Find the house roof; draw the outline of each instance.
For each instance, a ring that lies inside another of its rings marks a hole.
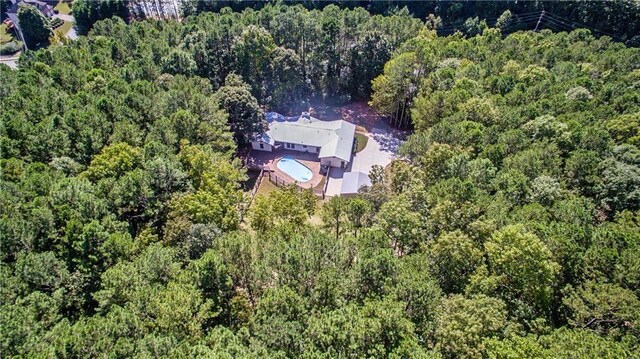
[[[7,11],[8,14],[12,13],[17,14],[17,13],[19,9],[19,5],[22,3],[28,4],[34,6],[45,15],[49,16],[49,15],[54,9],[52,6],[43,1],[35,0],[22,0],[24,1],[19,1],[10,7]]]
[[[270,136],[268,132],[264,132],[264,133],[258,135],[254,138],[254,142],[255,141],[266,143],[273,146],[275,143],[274,139]]]
[[[284,142],[319,147],[319,158],[328,157],[336,157],[349,162],[351,157],[355,131],[355,125],[342,120],[330,121],[324,121],[308,116],[303,115],[295,119],[282,117],[272,116],[273,119],[269,125],[269,130],[261,136],[279,142]],[[268,143],[259,136],[256,140]]]
[[[355,171],[357,172],[350,172],[344,173],[342,183],[341,190],[341,194],[356,194],[361,187],[371,185],[371,181],[369,177],[366,173]]]

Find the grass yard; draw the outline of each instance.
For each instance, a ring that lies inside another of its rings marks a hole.
[[[54,30],[58,32],[59,32],[63,35],[66,35],[73,26],[73,24],[74,23],[65,21],[63,25],[56,29]]]
[[[270,181],[269,182],[268,176],[264,176],[262,180],[258,189],[256,192],[255,197],[260,196],[260,195],[265,196],[269,194],[269,193],[278,189],[278,187]]]
[[[56,5],[57,6],[53,9],[56,10],[61,14],[65,14],[66,15],[70,14],[72,10],[71,9],[68,3],[61,1]]]
[[[0,45],[10,42],[14,40],[13,37],[8,31],[7,26],[4,24],[0,24]]]
[[[363,150],[366,146],[368,142],[368,137],[365,135],[361,133],[356,133],[355,136],[356,144],[356,148],[355,153],[357,153]]]

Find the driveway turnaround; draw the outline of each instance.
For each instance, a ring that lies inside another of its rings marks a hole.
[[[369,140],[366,147],[361,151],[355,154],[352,160],[351,171],[357,171],[365,173],[369,173],[373,165],[378,165],[385,167],[394,159],[401,141],[385,130],[374,128],[371,133],[368,133]]]
[[[395,157],[401,141],[383,129],[374,128],[371,133],[366,134],[369,139],[365,148],[361,151],[353,156],[349,170],[353,172],[357,171],[369,174],[373,165],[379,165],[383,167],[387,166]],[[339,195],[341,190],[343,173],[341,169],[332,168],[328,180],[326,195],[331,196]]]

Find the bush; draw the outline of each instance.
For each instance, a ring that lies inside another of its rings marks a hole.
[[[0,45],[0,55],[9,55],[21,50],[23,46],[22,42],[18,41],[12,41],[5,44]]]
[[[53,29],[57,29],[58,28],[64,24],[64,21],[59,18],[54,18],[51,22],[51,26]]]

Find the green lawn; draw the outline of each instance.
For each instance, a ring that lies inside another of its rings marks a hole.
[[[66,2],[60,1],[56,6],[54,9],[58,11],[60,14],[64,14],[67,15],[71,13],[71,9],[69,5]]]
[[[10,42],[13,40],[14,40],[10,33],[7,30],[7,26],[4,24],[0,24],[0,45]]]
[[[74,23],[65,21],[63,25],[53,31],[56,31],[61,33],[64,35],[66,35],[73,26],[73,24]]]
[[[355,152],[357,153],[363,150],[366,146],[368,142],[368,137],[365,135],[361,133],[356,133],[355,136],[356,144],[356,148]]]
[[[270,181],[269,180],[267,175],[265,175],[262,180],[260,184],[260,186],[256,192],[255,196],[261,196],[259,195],[265,196],[269,194],[271,192],[278,189],[278,187]]]

